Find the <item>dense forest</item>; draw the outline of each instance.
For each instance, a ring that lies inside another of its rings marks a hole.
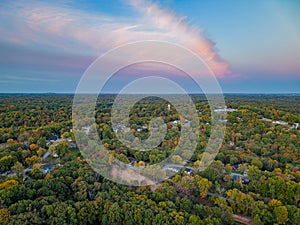
[[[198,167],[210,135],[212,112],[204,95],[192,95],[198,114],[200,125],[196,133],[199,137],[196,149],[190,160],[186,162],[178,155],[173,155],[171,160],[174,165],[187,164],[181,167],[175,176],[153,186],[142,186],[138,187],[122,185],[103,178],[91,168],[76,146],[76,142],[72,129],[72,106],[73,96],[64,94],[25,94],[1,94],[0,102],[0,224],[49,224],[53,225],[74,224],[153,224],[157,225],[174,224],[182,225],[211,224],[300,224],[300,95],[225,95],[226,107],[222,112],[227,115],[225,136],[218,154],[212,163],[206,170],[189,172],[187,168]],[[134,135],[133,142],[139,142],[148,138],[150,133],[148,127],[150,119],[154,117],[161,117],[167,125],[167,133],[161,144],[151,151],[145,152],[133,150],[118,140],[110,120],[111,110],[115,95],[101,95],[97,102],[95,118],[98,135],[112,156],[133,167],[140,166],[149,167],[170,156],[180,141],[180,131],[188,122],[182,119],[172,104],[163,99],[151,97],[140,100],[131,110],[129,132]]]

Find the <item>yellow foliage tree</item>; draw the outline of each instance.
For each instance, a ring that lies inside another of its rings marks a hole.
[[[26,164],[29,166],[31,166],[36,163],[41,163],[42,162],[41,158],[35,155],[31,157],[25,159]]]
[[[15,180],[8,180],[0,184],[0,190],[7,190],[14,186],[19,184],[19,182]]]
[[[0,224],[3,225],[9,225],[10,223],[10,218],[11,216],[9,210],[7,208],[4,208],[0,209]]]

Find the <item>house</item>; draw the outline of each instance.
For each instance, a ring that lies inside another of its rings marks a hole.
[[[77,147],[76,143],[72,142],[69,143],[71,149],[72,148],[76,148]]]
[[[229,108],[228,108],[225,106],[224,108],[216,107],[218,108],[214,110],[214,112],[219,113],[223,113],[227,114],[229,112],[233,112],[237,111],[237,109]]]
[[[243,122],[243,119],[239,117],[236,117],[236,118],[238,122]]]
[[[233,146],[235,145],[235,143],[231,141],[230,142],[229,140],[228,145]]]
[[[166,170],[171,171],[177,173],[180,171],[182,171],[184,168],[184,173],[190,176],[193,174],[193,169],[189,167],[187,167],[180,165],[168,165],[164,167],[163,166],[163,170]]]
[[[226,119],[220,119],[219,121],[223,123],[227,123],[229,121]]]
[[[272,120],[267,118],[262,117],[264,118],[260,119],[261,120],[267,122],[272,122]]]
[[[179,123],[181,121],[177,120],[175,120],[171,122],[174,126],[175,125]]]
[[[294,180],[297,179],[293,176],[289,174],[276,174],[276,176],[284,178],[291,180]]]
[[[49,163],[45,164],[42,164],[40,168],[41,171],[44,175],[49,173],[53,170],[55,166],[53,164]]]
[[[188,175],[191,176],[193,173],[192,169],[188,168],[187,169],[186,167],[184,172]]]
[[[115,125],[117,126],[113,127],[113,131],[116,133],[121,132],[126,132],[124,133],[130,132],[130,128],[128,127],[124,124],[117,124]]]
[[[290,127],[290,131],[292,129],[296,129],[297,130],[299,126],[299,123],[295,123]]]
[[[244,184],[246,184],[250,183],[250,180],[248,176],[247,171],[245,171],[244,174],[232,173],[230,174],[232,181],[240,181]]]
[[[71,138],[68,138],[67,140],[70,148],[76,148],[77,147],[76,142],[75,144]]]
[[[9,177],[16,176],[16,172],[15,174],[14,172],[10,170],[5,172],[1,174],[0,173],[0,177]]]
[[[284,125],[288,125],[288,123],[284,121],[278,120],[280,121],[274,121],[271,123],[275,124]]]
[[[48,140],[51,142],[54,142],[58,140],[59,139],[59,135],[55,135],[51,136]]]
[[[23,182],[34,181],[36,180],[28,176],[26,176],[23,178]]]
[[[233,165],[232,168],[233,171],[238,171],[238,165],[236,164],[237,165]]]

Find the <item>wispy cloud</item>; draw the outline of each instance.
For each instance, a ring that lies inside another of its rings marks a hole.
[[[55,82],[58,80],[49,78],[28,77],[28,76],[25,77],[23,76],[9,75],[5,74],[7,75],[2,75],[1,78],[0,82],[3,83],[13,83],[17,82],[21,83],[28,82]]]
[[[189,26],[185,17],[178,17],[173,13],[163,9],[157,4],[146,1],[134,0],[130,1],[131,7],[139,12],[139,16],[133,17],[119,17],[108,15],[102,13],[96,14],[72,8],[65,4],[57,5],[34,1],[27,1],[7,2],[0,7],[0,31],[1,35],[0,40],[41,50],[61,52],[68,52],[81,55],[92,55],[96,56],[114,47],[128,42],[153,39],[174,42],[186,46],[200,56],[211,68],[216,73],[218,77],[224,77],[229,71],[229,66],[219,56],[212,41],[205,37],[202,31],[198,28]]]

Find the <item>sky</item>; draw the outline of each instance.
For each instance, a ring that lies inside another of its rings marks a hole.
[[[216,77],[224,93],[300,93],[300,2],[292,0],[247,0],[243,1],[233,0],[224,1],[220,0],[210,1],[176,0],[154,1],[133,0],[125,1],[117,0],[112,3],[108,0],[69,0],[51,1],[17,0],[1,0],[0,5],[0,93],[43,93],[47,92],[68,93],[74,93],[79,82],[88,67],[100,56],[111,50],[133,42],[147,40],[156,40],[177,44],[191,51],[201,58]],[[120,70],[113,76],[106,88],[107,92],[116,92],[125,84],[132,81],[133,77],[162,74],[178,82],[189,92],[196,92],[200,90],[187,75],[176,69],[169,66],[161,66],[157,64],[141,63],[140,65]]]

